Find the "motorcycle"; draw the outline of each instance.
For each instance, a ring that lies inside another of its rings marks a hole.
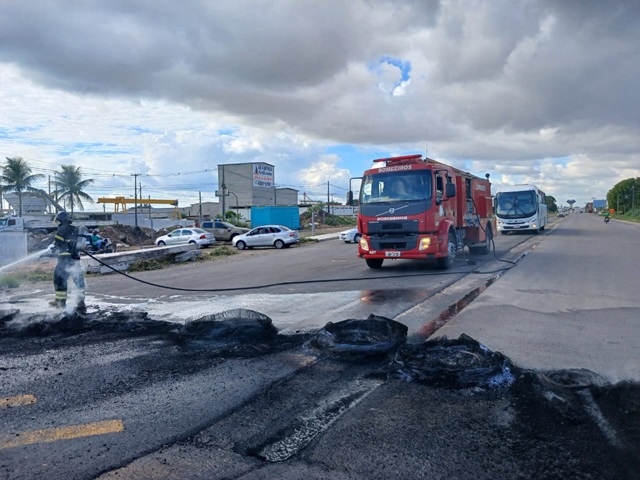
[[[609,217],[604,217],[604,223],[609,223],[610,219]]]
[[[96,242],[92,243],[90,237],[86,239],[85,252],[92,254],[112,253],[116,251],[116,245],[108,238],[101,238]]]

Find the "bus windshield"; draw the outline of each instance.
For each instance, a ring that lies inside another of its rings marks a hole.
[[[497,205],[496,212],[497,216],[504,218],[524,218],[532,216],[537,213],[537,195],[533,190],[526,191],[500,192],[496,195],[496,201]]]
[[[360,193],[360,204],[368,204],[384,202],[405,201],[424,201],[432,198],[432,178],[430,170],[421,170],[417,171],[384,173],[364,176]]]

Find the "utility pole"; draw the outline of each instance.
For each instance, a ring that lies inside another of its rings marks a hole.
[[[222,207],[221,216],[222,220],[225,220],[225,198],[226,194],[225,175],[224,164],[220,165],[222,174],[221,184],[221,188],[222,192],[221,193]]]
[[[129,175],[134,176],[134,197],[135,217],[135,226],[136,230],[138,228],[137,205],[138,192],[137,185],[137,176],[139,176],[142,174],[136,173],[135,174],[131,174]]]
[[[151,208],[151,202],[149,201],[148,209],[149,217],[150,228],[153,229],[152,211]],[[150,201],[150,194],[148,197]]]
[[[328,180],[327,185],[327,213],[329,214],[331,213],[330,208],[330,184]]]

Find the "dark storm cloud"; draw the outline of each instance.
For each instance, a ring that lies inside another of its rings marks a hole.
[[[50,87],[76,92],[131,98],[165,99],[205,111],[222,111],[259,125],[282,123],[312,137],[359,144],[414,143],[427,139],[447,145],[447,154],[458,156],[479,146],[492,148],[483,138],[489,133],[532,134],[550,126],[564,142],[603,131],[602,125],[618,126],[627,131],[637,128],[637,80],[640,76],[638,2],[500,0],[451,2],[395,1],[249,1],[50,1],[4,1],[0,7],[0,60],[18,65],[31,79]],[[379,65],[381,58],[394,58],[411,66],[410,77],[400,93],[395,90],[404,73],[387,64]],[[556,142],[537,144],[536,153],[542,156],[568,152]],[[493,146],[501,149],[500,155],[523,148],[514,144]]]

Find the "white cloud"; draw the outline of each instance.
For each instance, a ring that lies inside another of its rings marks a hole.
[[[403,2],[376,0],[306,2],[282,0],[275,9],[259,0],[158,2],[41,2],[27,0],[0,3],[0,156],[22,156],[44,171],[74,161],[95,177],[101,195],[111,188],[125,188],[132,172],[154,175],[141,179],[159,194],[174,195],[179,184],[185,197],[214,183],[216,173],[182,178],[177,173],[216,169],[217,164],[261,160],[276,166],[276,183],[306,187],[329,175],[332,183],[347,185],[349,177],[359,175],[369,164],[358,158],[326,156],[327,147],[349,144],[355,150],[392,152],[423,151],[426,142],[430,156],[493,179],[539,182],[561,197],[585,199],[604,196],[617,180],[638,174],[640,144],[637,87],[640,70],[638,22],[640,7],[633,2],[565,2],[496,0]],[[107,178],[109,172],[124,176]]]

